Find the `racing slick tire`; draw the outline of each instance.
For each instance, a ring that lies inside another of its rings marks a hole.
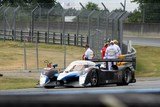
[[[45,83],[44,88],[48,89],[55,88],[55,83],[53,86],[53,82],[50,82],[46,84]]]
[[[130,69],[129,70],[128,68],[124,70],[122,76],[122,82],[117,84],[118,86],[127,85],[130,83],[132,77],[132,73]]]
[[[50,89],[55,88],[55,86],[51,86],[47,85],[43,87],[46,89]]]
[[[91,72],[90,82],[92,87],[94,87],[98,86],[98,74],[94,68]]]

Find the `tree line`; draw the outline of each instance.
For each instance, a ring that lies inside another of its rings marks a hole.
[[[48,8],[55,5],[56,1],[57,0],[0,0],[0,3],[1,5],[14,6],[18,5],[23,6],[28,6],[36,4],[42,5],[40,6],[44,7],[48,7]]]
[[[139,4],[139,8],[133,11],[131,15],[129,17],[129,22],[135,22],[150,23],[160,23],[160,0],[133,0],[131,1]]]
[[[128,22],[137,22],[142,23],[140,22],[147,23],[160,23],[160,0],[133,0],[131,1],[139,4],[139,8],[137,9],[132,12],[130,12],[130,14],[128,18]],[[35,4],[38,4],[42,6],[40,7],[44,7],[49,8],[54,6],[57,2],[56,0],[0,0],[0,4],[3,5],[12,5],[10,6],[14,5],[12,6],[18,5],[23,6],[27,6]],[[95,10],[99,11],[100,9],[97,4],[92,2],[88,2],[85,6],[86,9],[91,10]],[[116,9],[116,11],[123,11],[123,9]]]

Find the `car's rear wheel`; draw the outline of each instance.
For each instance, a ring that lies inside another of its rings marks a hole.
[[[131,79],[132,76],[131,71],[130,69],[126,69],[124,72],[123,77],[123,85],[128,85],[130,83]]]
[[[91,71],[91,76],[90,80],[92,88],[93,87],[98,86],[98,72],[97,74],[96,70],[92,70],[94,71]]]
[[[128,85],[130,82],[132,77],[132,73],[130,69],[126,69],[123,71],[122,78],[122,82],[117,84],[119,86],[124,85]]]

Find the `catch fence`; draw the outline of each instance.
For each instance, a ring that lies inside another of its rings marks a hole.
[[[9,39],[16,41],[21,41],[23,43],[24,39],[32,43],[43,43],[56,44],[60,44],[64,46],[64,66],[66,66],[66,45],[84,46],[85,44],[89,44],[91,48],[94,52],[95,54],[95,58],[101,58],[101,54],[100,51],[104,44],[108,38],[113,39],[117,39],[121,48],[123,53],[126,54],[125,48],[123,44],[123,21],[128,17],[129,13],[125,11],[113,11],[109,12],[105,7],[101,10],[88,10],[84,8],[80,10],[69,8],[67,9],[62,6],[58,2],[55,6],[47,8],[40,5],[36,5],[27,7],[19,7],[21,6],[13,7],[0,6],[0,11],[2,11],[0,14],[0,24],[0,38],[4,40]],[[38,52],[36,52],[37,56],[36,54],[37,59],[38,59]],[[38,68],[38,63],[39,61],[37,60],[37,66]]]

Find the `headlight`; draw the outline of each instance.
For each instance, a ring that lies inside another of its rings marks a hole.
[[[44,75],[41,75],[40,78],[40,86],[46,85],[44,84],[48,81],[48,77]]]

